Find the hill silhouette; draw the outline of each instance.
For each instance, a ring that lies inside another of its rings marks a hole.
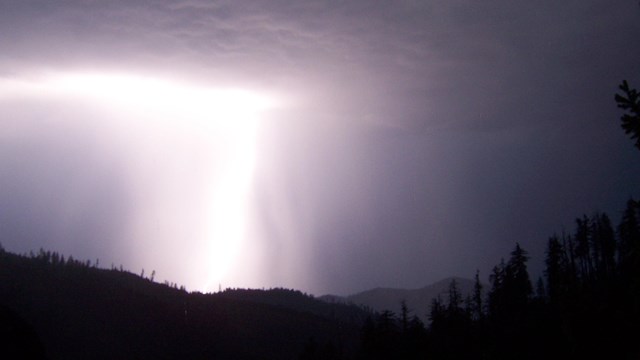
[[[330,347],[336,352],[346,355],[355,352],[363,311],[353,306],[325,303],[296,291],[283,289],[265,290],[229,290],[216,294],[189,293],[183,290],[157,283],[126,271],[101,269],[80,262],[43,251],[32,257],[13,254],[2,250],[0,257],[0,318],[3,331],[20,339],[4,337],[0,349],[1,357],[34,358],[32,353],[43,355],[50,359],[94,359],[135,358],[200,359],[205,358],[228,359],[296,359],[310,341]]]
[[[260,290],[230,289],[214,294],[191,293],[120,269],[108,270],[42,250],[29,256],[8,253],[0,245],[0,358],[97,359],[204,359],[459,359],[482,358],[490,359],[593,358],[637,359],[640,355],[636,342],[640,320],[640,202],[629,199],[618,226],[603,212],[577,218],[575,232],[551,236],[547,243],[544,276],[532,283],[527,268],[529,254],[518,242],[510,255],[492,268],[488,286],[482,286],[478,271],[473,281],[453,277],[421,289],[411,290],[378,288],[345,298],[326,296],[320,300],[296,290],[282,289]],[[427,325],[417,316],[422,315],[419,302],[429,300]],[[377,307],[378,312],[364,310],[353,303]]]
[[[359,306],[355,306],[347,303],[319,301],[323,298],[318,298],[308,295],[296,290],[281,288],[276,288],[268,290],[248,289],[227,289],[222,292],[214,294],[213,296],[228,299],[269,305],[285,309],[306,313],[311,313],[329,319],[348,324],[356,325],[360,326],[366,318],[372,315],[372,313]]]

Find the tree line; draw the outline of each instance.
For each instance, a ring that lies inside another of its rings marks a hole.
[[[517,243],[507,262],[503,260],[494,267],[489,277],[490,287],[485,295],[477,271],[474,290],[466,296],[461,295],[455,280],[451,282],[447,297],[434,299],[428,312],[430,323],[427,327],[417,316],[410,316],[407,306],[403,302],[400,314],[385,311],[367,320],[362,328],[360,357],[364,359],[388,359],[392,358],[413,359],[463,359],[480,358],[495,359],[579,358],[603,358],[636,359],[640,354],[636,343],[640,327],[640,202],[631,199],[627,203],[621,221],[615,229],[608,215],[600,213],[576,219],[575,232],[551,236],[547,243],[544,275],[533,284],[527,271],[528,253]]]
[[[517,243],[507,262],[503,260],[494,267],[489,277],[490,288],[485,297],[477,271],[474,292],[463,298],[454,279],[450,285],[446,302],[441,298],[434,299],[428,312],[430,323],[427,327],[417,316],[409,317],[406,304],[402,304],[400,315],[385,311],[370,319],[363,325],[360,357],[364,359],[386,359],[393,358],[416,359],[461,359],[482,358],[486,359],[591,358],[640,359],[640,348],[636,343],[640,328],[640,201],[629,199],[620,222],[615,229],[607,213],[598,213],[576,219],[574,233],[550,236],[547,243],[544,276],[537,280],[534,288],[527,269],[528,253]],[[625,112],[620,118],[622,130],[635,141],[634,145],[640,150],[640,93],[623,80],[614,98],[618,107]]]
[[[85,271],[89,269],[100,269],[100,259],[98,258],[93,262],[88,259],[83,261],[75,258],[71,255],[65,258],[64,254],[40,248],[37,252],[31,251],[27,254],[25,253],[20,256],[34,260],[34,264],[48,266],[52,269],[62,270],[69,269],[76,271]],[[174,289],[178,289],[182,291],[186,291],[185,285],[178,285],[178,283],[165,280],[163,284]],[[145,277],[144,267],[138,276],[151,282],[155,282],[156,271],[152,270],[148,277]],[[124,268],[121,263],[117,268],[112,262],[110,269],[111,271],[129,274],[134,274]],[[0,242],[0,256],[7,253]]]

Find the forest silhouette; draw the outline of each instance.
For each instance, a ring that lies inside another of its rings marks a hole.
[[[415,318],[408,317],[405,310],[397,316],[389,312],[384,312],[365,324],[363,334],[363,351],[368,359],[404,358],[409,359],[460,359],[483,358],[490,359],[593,358],[637,359],[640,353],[636,343],[637,336],[640,332],[640,226],[640,203],[629,199],[622,220],[615,231],[607,215],[599,213],[577,219],[575,232],[571,234],[554,235],[549,238],[546,253],[544,277],[539,278],[534,289],[527,270],[528,253],[517,244],[506,262],[502,261],[494,267],[490,276],[490,288],[485,298],[477,273],[475,290],[465,297],[459,292],[455,280],[451,283],[446,300],[434,299],[430,311],[430,324],[427,328]]]
[[[640,202],[629,198],[617,224],[604,212],[576,218],[574,231],[551,235],[547,242],[544,274],[533,282],[527,268],[529,253],[517,243],[507,259],[499,262],[492,270],[485,285],[476,271],[473,292],[462,294],[455,280],[451,282],[448,293],[433,299],[430,309],[413,309],[404,301],[398,314],[389,310],[377,312],[352,304],[322,301],[299,291],[286,289],[255,290],[229,289],[213,294],[191,293],[175,284],[154,282],[154,276],[136,275],[121,268],[101,269],[97,262],[81,261],[45,250],[19,255],[0,249],[0,357],[40,359],[127,359],[136,358],[203,359],[484,359],[596,358],[639,359],[640,351],[637,341],[640,329]],[[622,127],[640,150],[640,95],[624,81],[614,98],[623,111]],[[415,312],[428,313],[428,323],[424,323]]]

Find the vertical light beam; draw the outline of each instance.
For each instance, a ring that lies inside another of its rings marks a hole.
[[[213,182],[207,194],[202,195],[208,197],[207,229],[196,233],[205,238],[196,240],[197,244],[205,244],[205,263],[195,267],[202,270],[187,277],[203,291],[211,291],[224,281],[244,246],[249,212],[248,196],[253,176],[255,162],[256,142],[260,113],[274,105],[273,99],[250,91],[207,88],[155,78],[118,73],[56,73],[34,80],[0,80],[0,99],[28,97],[80,101],[96,105],[112,114],[110,122],[122,122],[118,127],[126,131],[145,133],[159,132],[163,134],[159,139],[167,139],[174,132],[204,139],[210,143],[210,151],[220,152],[212,156],[217,164],[210,164],[214,171],[211,176]],[[171,144],[154,144],[161,148]]]

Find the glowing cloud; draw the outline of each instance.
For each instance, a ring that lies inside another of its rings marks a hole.
[[[0,100],[30,98],[78,101],[99,107],[115,116],[109,117],[111,122],[122,121],[125,129],[140,133],[151,131],[165,133],[188,134],[206,142],[214,143],[207,151],[216,151],[213,181],[207,193],[201,195],[208,198],[205,211],[207,219],[204,231],[195,233],[206,239],[198,239],[199,249],[207,254],[197,260],[206,262],[191,277],[190,283],[205,291],[217,288],[218,283],[223,281],[243,247],[249,209],[248,198],[255,163],[256,139],[260,113],[276,105],[274,98],[246,90],[209,88],[158,78],[119,73],[53,73],[38,79],[0,79]],[[141,237],[145,231],[139,231]]]

